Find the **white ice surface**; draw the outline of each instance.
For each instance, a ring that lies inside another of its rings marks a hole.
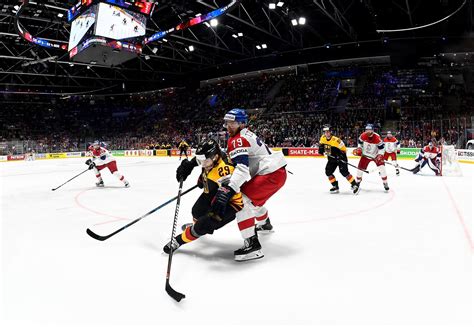
[[[1,184],[2,306],[1,326],[66,326],[265,325],[344,325],[375,326],[385,325],[472,326],[473,295],[473,187],[474,165],[462,164],[464,178],[434,177],[425,169],[425,177],[403,172],[396,178],[393,168],[388,165],[390,192],[385,194],[378,174],[365,175],[360,195],[352,196],[348,183],[337,173],[341,194],[329,194],[330,185],[324,174],[325,159],[289,159],[289,168],[295,175],[288,175],[286,186],[266,204],[276,233],[260,236],[266,258],[252,262],[240,263],[233,261],[233,251],[243,243],[235,221],[210,235],[180,248],[173,258],[171,285],[187,297],[177,304],[164,290],[168,256],[163,254],[162,247],[169,240],[175,208],[175,202],[104,242],[95,241],[85,233],[88,226],[98,233],[107,234],[178,194],[175,170],[179,162],[177,158],[118,158],[118,168],[132,184],[128,190],[107,171],[103,172],[106,188],[97,189],[93,172],[88,172],[53,193],[51,189],[86,168],[82,159],[74,159],[0,163]],[[191,220],[190,210],[201,190],[196,190],[182,198],[178,226]],[[198,168],[185,183],[185,189],[192,186],[198,175]],[[401,161],[408,168],[413,162]]]

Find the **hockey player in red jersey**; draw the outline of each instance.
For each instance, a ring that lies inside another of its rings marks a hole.
[[[358,148],[354,150],[353,154],[357,156],[361,156],[358,166],[359,169],[365,170],[371,161],[375,162],[379,170],[380,175],[382,179],[385,190],[388,191],[389,189],[383,154],[384,154],[384,144],[379,134],[375,133],[371,124],[366,125],[366,131],[362,133],[358,140]],[[362,180],[362,171],[358,169],[357,176],[357,182],[360,184]]]
[[[91,153],[93,158],[86,161],[86,165],[88,165],[90,170],[94,170],[96,176],[98,180],[96,184],[97,187],[103,187],[104,183],[100,171],[107,167],[111,173],[124,183],[125,188],[130,186],[128,181],[118,172],[116,160],[109,151],[105,148],[104,144],[98,141],[94,141],[88,149]]]
[[[384,157],[384,161],[388,161],[389,157],[391,159],[396,170],[396,174],[399,175],[400,173],[399,166],[397,160],[397,156],[400,152],[400,142],[396,139],[398,138],[394,137],[391,131],[387,131],[387,135],[384,139],[385,150]]]
[[[415,160],[419,164],[413,169],[413,173],[416,174],[427,164],[436,175],[436,176],[440,176],[441,174],[439,167],[441,159],[441,153],[439,149],[435,146],[433,142],[429,142],[429,144],[420,150],[419,154]]]

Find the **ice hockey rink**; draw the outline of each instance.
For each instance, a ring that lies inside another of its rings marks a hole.
[[[2,326],[96,326],[259,325],[378,326],[382,325],[419,326],[472,326],[473,245],[473,187],[474,165],[462,164],[463,177],[434,177],[426,166],[419,176],[404,171],[397,177],[393,168],[388,166],[390,193],[385,193],[379,176],[375,172],[365,176],[359,196],[352,195],[348,183],[337,173],[341,194],[329,194],[330,185],[324,173],[325,160],[310,158],[288,159],[288,169],[293,172],[283,189],[267,203],[275,233],[259,236],[266,258],[242,263],[234,262],[233,251],[243,244],[236,222],[232,222],[214,234],[183,246],[174,254],[170,285],[187,296],[178,304],[165,291],[165,280],[168,258],[161,250],[170,237],[175,207],[174,202],[104,242],[95,241],[85,233],[89,227],[99,234],[107,234],[156,207],[177,195],[178,185],[174,177],[179,158],[168,158],[117,158],[119,170],[131,182],[131,188],[125,188],[107,170],[103,174],[106,188],[96,188],[93,173],[88,172],[54,192],[50,190],[86,168],[83,159],[72,159],[1,163],[2,289]],[[201,191],[197,189],[182,198],[178,226],[191,221],[191,207]],[[199,173],[197,168],[184,184],[184,190],[193,186]],[[410,168],[415,164],[411,161],[400,161],[401,165]]]

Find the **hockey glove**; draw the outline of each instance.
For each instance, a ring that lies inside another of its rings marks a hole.
[[[358,156],[362,156],[362,148],[359,147],[359,148],[354,149],[353,151],[353,155]]]
[[[208,212],[207,216],[219,222],[223,221],[222,220],[222,218],[217,214],[211,211],[212,212]]]
[[[321,144],[318,150],[318,152],[320,155],[324,155],[325,154],[324,150],[324,146],[322,145]]]
[[[93,169],[96,165],[95,164],[91,159],[89,159],[85,162],[87,163],[85,164],[89,166],[89,170]]]
[[[377,166],[385,165],[384,164],[384,160],[383,155],[379,154],[375,157],[375,160],[374,160]]]
[[[194,158],[191,160],[186,159],[182,161],[176,172],[176,178],[178,182],[182,179],[184,182],[191,173],[194,168],[194,167],[198,166],[196,159],[197,158]]]
[[[225,210],[229,201],[233,196],[236,193],[231,187],[227,186],[221,186],[218,190],[212,202],[212,211],[218,215],[223,216],[225,212]]]

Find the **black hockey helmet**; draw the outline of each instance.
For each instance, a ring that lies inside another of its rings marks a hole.
[[[217,154],[220,156],[221,154],[221,150],[218,144],[215,140],[211,139],[210,139],[200,142],[199,144],[196,151],[196,158],[198,161],[204,161],[205,159],[212,158]]]

